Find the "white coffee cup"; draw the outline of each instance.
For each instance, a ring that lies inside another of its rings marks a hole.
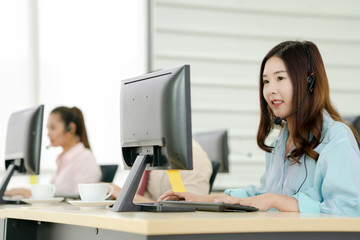
[[[33,200],[34,199],[49,199],[53,198],[56,190],[56,188],[54,185],[50,184],[45,185],[37,184],[36,185],[32,185],[30,188]]]
[[[79,191],[80,197],[82,201],[103,201],[109,197],[113,192],[113,187],[107,183],[86,183],[82,184],[78,184]],[[107,195],[107,193],[110,187],[110,191]]]

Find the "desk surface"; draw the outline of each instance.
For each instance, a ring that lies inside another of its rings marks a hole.
[[[215,212],[166,213],[138,212],[130,212],[120,213],[105,209],[81,210],[66,203],[62,203],[57,205],[45,207],[27,206],[7,206],[0,210],[0,218],[8,218],[49,222],[99,228],[118,231],[148,235],[185,234],[220,233],[289,232],[360,232],[360,218],[341,217],[323,214],[306,214],[292,213],[270,212],[254,212],[250,213],[228,212],[219,213]]]

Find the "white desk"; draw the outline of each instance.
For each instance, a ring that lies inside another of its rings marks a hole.
[[[104,209],[94,210],[81,210],[65,203],[56,206],[46,207],[18,206],[0,209],[0,216],[3,220],[4,232],[4,239],[34,239],[65,239],[69,240],[76,239],[177,239],[202,239],[245,239],[316,239],[320,238],[333,239],[346,239],[350,237],[360,239],[360,218],[339,217],[330,215],[317,214],[281,213],[276,212],[230,213],[199,212],[185,213],[163,213],[135,212],[119,213]]]

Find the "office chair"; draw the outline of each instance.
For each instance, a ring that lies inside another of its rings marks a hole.
[[[345,121],[350,124],[355,128],[359,135],[360,133],[360,116],[346,116],[342,117],[344,121]]]
[[[228,135],[227,130],[220,130],[216,131],[212,131],[193,134],[193,138],[197,141],[207,154],[212,162],[213,172],[210,178],[210,187],[209,192],[211,192],[214,181],[218,172],[229,172],[229,162],[228,157],[229,153],[228,142]]]
[[[344,121],[353,126],[357,132],[360,137],[360,116],[345,116],[343,117],[342,117]],[[360,143],[358,143],[359,147],[360,149]]]
[[[101,170],[102,174],[101,182],[113,182],[114,177],[118,167],[118,165],[100,165]]]
[[[217,174],[219,170],[221,164],[220,163],[220,162],[215,161],[211,161],[212,165],[212,174],[210,178],[210,184],[209,193],[211,193],[213,184],[215,180]]]

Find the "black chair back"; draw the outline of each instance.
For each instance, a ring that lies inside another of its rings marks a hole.
[[[353,126],[357,132],[360,138],[360,116],[344,116],[346,117],[342,117],[345,122]],[[360,142],[358,142],[358,145],[360,149]]]
[[[213,184],[215,180],[217,174],[220,167],[220,163],[216,161],[211,161],[212,165],[212,167],[213,171],[211,176],[210,179],[210,184],[209,193],[211,193]]]
[[[119,165],[100,165],[101,170],[102,174],[101,182],[113,182],[114,177],[116,173],[118,166]]]
[[[219,173],[220,172],[229,172],[229,161],[228,157],[229,153],[228,140],[228,135],[227,130],[218,130],[216,131],[211,131],[207,132],[197,133],[193,135],[194,139],[198,142],[207,154],[209,157],[211,161],[216,161],[220,163]]]
[[[218,172],[229,172],[229,162],[228,157],[229,153],[228,142],[228,137],[227,130],[219,130],[217,131],[211,131],[207,132],[197,133],[193,135],[194,139],[197,141],[207,154],[211,160],[213,171],[209,181],[210,185],[209,193],[211,192],[216,176]]]

